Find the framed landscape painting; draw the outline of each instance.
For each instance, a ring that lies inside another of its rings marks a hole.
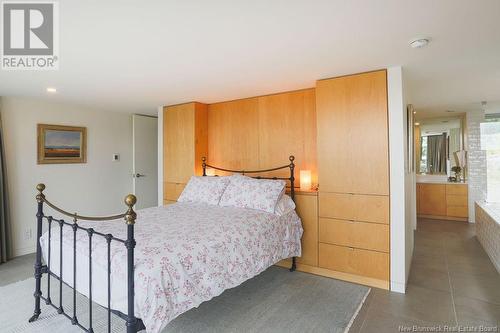
[[[37,129],[38,164],[52,164],[75,163],[86,163],[86,127],[79,127],[56,125],[38,124]]]

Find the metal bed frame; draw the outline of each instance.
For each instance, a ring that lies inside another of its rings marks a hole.
[[[250,178],[262,179],[281,180],[290,181],[290,195],[291,199],[295,202],[295,190],[294,186],[295,180],[294,174],[295,164],[294,162],[295,158],[292,154],[289,158],[290,163],[282,166],[269,169],[255,170],[235,170],[227,169],[208,164],[206,157],[202,157],[202,162],[203,176],[208,176],[205,169],[209,168],[225,172],[236,173],[244,175],[247,174],[253,174],[269,172],[285,169],[290,169],[290,177],[277,177],[255,176]],[[296,257],[292,257],[292,264],[290,270],[292,272],[296,270]],[[216,177],[219,175],[212,175]]]
[[[111,332],[111,313],[115,314],[126,321],[126,333],[135,333],[146,328],[141,319],[135,317],[134,310],[134,297],[135,293],[134,278],[134,250],[136,243],[134,236],[134,226],[137,215],[133,208],[137,200],[135,196],[131,194],[127,195],[124,201],[127,207],[126,212],[122,214],[102,217],[90,217],[68,212],[51,203],[43,192],[47,186],[43,184],[38,184],[36,188],[38,192],[36,196],[37,206],[37,219],[36,256],[34,268],[35,286],[34,297],[35,301],[34,312],[29,322],[37,321],[41,313],[41,300],[56,309],[58,313],[63,315],[70,320],[72,324],[89,333],[93,333],[92,312],[92,237],[103,237],[107,244],[107,308],[107,332]],[[79,229],[88,233],[89,251],[89,293],[88,297],[89,315],[89,326],[85,327],[78,319],[76,307],[77,294],[76,285],[77,268],[76,263],[76,234]],[[111,241],[121,243],[127,248],[127,281],[128,287],[127,314],[111,309]],[[290,193],[292,200],[295,200],[294,177],[294,156],[289,156],[290,163],[284,166],[268,169],[251,171],[226,169],[206,164],[206,157],[202,157],[203,176],[207,176],[206,171],[207,167],[226,172],[249,174],[268,172],[284,169],[290,169],[290,177],[265,177],[257,176],[252,178],[263,179],[278,179],[290,181]],[[103,234],[91,228],[85,228],[78,225],[77,221],[108,221],[118,219],[124,219],[127,227],[127,239],[122,239],[115,237],[111,234]],[[71,228],[73,232],[73,287],[63,281],[63,230],[65,226]],[[51,247],[52,223],[57,223],[59,227],[59,276],[50,271],[51,263]],[[73,290],[73,310],[72,314],[65,312],[63,305],[62,289],[63,283]],[[48,243],[47,264],[42,264],[42,253],[40,241],[44,219],[48,224]],[[44,215],[44,204],[61,214],[71,218],[71,222]],[[59,299],[57,304],[51,300],[51,277],[59,282]],[[47,285],[46,296],[42,296],[41,285],[42,274],[47,274]],[[293,257],[290,271],[296,271],[296,257]]]
[[[135,333],[146,328],[141,320],[135,317],[134,310],[134,250],[136,243],[134,237],[134,226],[136,218],[136,214],[133,208],[137,200],[133,194],[126,195],[124,202],[128,208],[125,213],[117,215],[101,217],[91,217],[70,213],[60,208],[48,201],[43,192],[46,188],[44,184],[38,184],[36,188],[38,192],[36,196],[37,206],[37,235],[36,256],[34,268],[35,286],[34,296],[35,300],[35,307],[33,315],[28,322],[36,321],[41,313],[40,304],[41,300],[56,309],[58,313],[71,320],[72,324],[79,327],[86,332],[93,333],[92,312],[92,240],[94,236],[103,237],[107,243],[107,317],[108,323],[107,332],[111,332],[111,313],[115,314],[126,321],[126,333]],[[76,276],[77,272],[76,261],[76,233],[78,229],[87,232],[89,244],[89,324],[88,328],[79,322],[76,311]],[[111,309],[111,287],[110,283],[111,269],[111,241],[122,243],[127,248],[127,272],[128,294],[127,315]],[[73,229],[73,287],[63,282],[62,238],[64,225]],[[85,228],[78,225],[78,220],[91,221],[106,221],[124,219],[127,226],[127,239],[116,238],[111,234],[104,234],[96,231],[92,228]],[[59,276],[50,271],[51,263],[51,235],[53,222],[58,223],[59,227]],[[47,265],[42,265],[42,254],[40,240],[42,233],[42,225],[44,219],[48,221],[49,233]],[[73,291],[73,313],[69,314],[63,309],[62,290],[63,283],[70,287]],[[72,223],[43,214],[43,203],[56,211],[72,219]],[[59,300],[57,306],[50,297],[51,277],[59,281]],[[47,274],[47,296],[42,296],[41,285],[41,279],[43,274]]]

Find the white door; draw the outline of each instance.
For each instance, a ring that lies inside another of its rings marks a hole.
[[[133,185],[134,193],[137,198],[137,209],[152,207],[158,205],[158,182],[157,177],[158,173],[157,168],[158,150],[157,146],[158,142],[157,132],[158,128],[158,121],[157,117],[138,115],[133,115]]]

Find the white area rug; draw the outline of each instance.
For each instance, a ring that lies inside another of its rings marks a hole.
[[[35,284],[34,277],[26,280],[17,282],[0,288],[0,332],[22,333],[42,333],[46,332],[55,333],[79,333],[84,332],[80,328],[72,325],[69,319],[62,315],[58,314],[56,309],[41,300],[41,313],[38,320],[32,323],[28,323],[28,319],[32,316],[34,308],[34,298],[33,296]],[[107,332],[107,311],[103,308],[94,303],[93,306],[93,326],[95,332]],[[88,327],[88,299],[81,295],[77,294],[77,316],[79,321],[83,326]],[[71,289],[63,285],[63,305],[64,311],[71,316],[73,312],[73,294]],[[124,320],[112,314],[112,332],[125,332],[125,327]],[[51,298],[53,303],[59,305],[59,283],[51,278]],[[46,296],[46,275],[42,280],[42,293]]]

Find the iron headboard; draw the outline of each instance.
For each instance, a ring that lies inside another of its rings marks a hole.
[[[295,193],[294,184],[295,180],[294,173],[295,166],[294,161],[295,157],[292,155],[290,155],[289,158],[290,163],[289,164],[273,168],[260,170],[235,170],[227,169],[211,165],[206,162],[206,157],[202,157],[203,176],[207,176],[206,171],[207,168],[211,168],[217,170],[225,172],[238,173],[245,175],[246,174],[252,174],[268,172],[280,170],[285,169],[290,169],[290,177],[271,177],[255,176],[251,178],[261,179],[282,180],[290,181],[290,194],[291,198],[295,201]]]

